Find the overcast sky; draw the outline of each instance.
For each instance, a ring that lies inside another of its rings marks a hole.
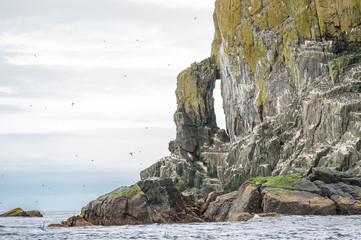
[[[173,117],[176,107],[175,91],[176,85],[176,76],[193,62],[209,57],[214,32],[212,17],[215,0],[17,0],[1,1],[0,16],[0,212],[16,207],[44,210],[78,210],[92,200],[122,185],[129,185],[139,180],[139,171],[168,155],[168,142],[176,137]]]

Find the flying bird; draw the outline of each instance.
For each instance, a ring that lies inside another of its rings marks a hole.
[[[136,39],[137,42],[139,42],[139,39]]]
[[[196,18],[198,17],[194,17],[194,20],[198,19]]]
[[[124,77],[127,77],[127,75],[124,75]]]
[[[75,155],[75,157],[78,157],[78,155]]]
[[[93,162],[94,162],[94,159],[90,160]]]
[[[36,56],[38,55],[34,54],[35,57],[38,57]]]
[[[85,185],[83,185],[83,188],[85,188]]]
[[[44,184],[42,184],[42,187],[44,187]]]
[[[73,107],[75,103],[74,102],[70,104],[72,105]]]
[[[133,157],[133,152],[128,153]]]

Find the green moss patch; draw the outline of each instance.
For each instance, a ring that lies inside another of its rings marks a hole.
[[[288,187],[292,188],[297,187],[299,182],[302,181],[306,180],[305,179],[297,175],[279,175],[281,176],[271,177],[258,177],[249,179],[248,182],[249,185],[263,184],[266,185],[284,187]]]
[[[118,188],[113,191],[98,198],[97,200],[103,200],[107,198],[113,198],[121,196],[132,197],[137,197],[140,195],[138,194],[143,194],[143,193],[140,188],[137,184],[136,184],[129,187],[122,187]]]
[[[178,190],[182,192],[186,190],[187,188],[188,190],[188,186],[185,182],[181,177],[177,175],[173,180],[174,185]]]

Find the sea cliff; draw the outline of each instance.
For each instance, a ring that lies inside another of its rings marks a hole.
[[[81,217],[95,224],[107,224],[107,219],[117,218],[110,224],[130,224],[160,222],[220,221],[247,219],[255,213],[299,214],[306,215],[360,214],[361,158],[361,2],[357,0],[287,0],[216,0],[214,15],[215,34],[210,57],[198,63],[194,63],[178,75],[176,88],[177,108],[174,117],[177,132],[176,139],[169,144],[171,155],[162,159],[140,173],[142,181],[137,185],[144,193],[120,198],[127,203],[125,208],[113,209],[115,198],[98,199],[83,209]],[[225,131],[217,127],[214,109],[213,92],[216,80],[220,80],[226,124]],[[153,200],[151,189],[155,186],[162,185],[162,181],[168,181],[166,185],[172,189],[161,194],[169,200]],[[174,184],[178,201],[172,203],[169,197]],[[132,214],[134,206],[143,206],[143,213]],[[146,181],[154,181],[152,188],[144,188]],[[161,201],[171,206],[166,209],[159,209]],[[107,218],[106,208],[112,209],[112,214]],[[102,212],[98,219],[93,217]]]

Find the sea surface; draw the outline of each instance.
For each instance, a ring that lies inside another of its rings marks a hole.
[[[0,218],[0,239],[8,240],[17,239],[25,240],[28,239],[44,239],[48,240],[57,239],[72,239],[76,240],[91,239],[166,239],[276,239],[361,239],[361,216],[310,216],[306,217],[300,216],[283,216],[263,218],[257,217],[247,222],[202,223],[186,224],[159,224],[128,226],[100,226],[69,228],[45,228],[45,232],[40,226],[59,222],[66,219],[71,216],[79,213],[75,212],[42,212],[44,218],[23,218],[19,217],[5,218]]]

